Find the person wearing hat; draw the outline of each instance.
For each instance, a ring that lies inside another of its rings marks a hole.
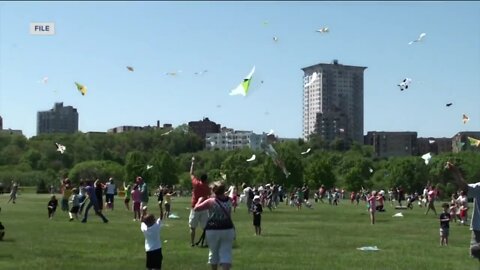
[[[253,219],[253,224],[255,228],[255,235],[261,235],[261,215],[263,211],[262,206],[260,202],[260,197],[259,195],[255,195],[253,199],[252,209]]]

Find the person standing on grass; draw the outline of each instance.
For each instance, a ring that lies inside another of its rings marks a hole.
[[[124,190],[125,194],[125,198],[124,200],[125,206],[128,212],[130,210],[129,205],[132,189],[130,184],[126,185],[125,186],[125,182],[123,182]]]
[[[460,171],[453,163],[447,162],[445,168],[449,170],[456,181],[459,189],[463,191],[467,191],[468,197],[473,198],[474,207],[473,208],[470,229],[472,232],[470,244],[470,252],[471,256],[479,260],[480,260],[480,182],[468,184],[463,177]]]
[[[132,190],[131,195],[133,203],[133,207],[134,217],[133,221],[135,221],[140,220],[141,212],[140,214],[141,204],[141,192],[139,188],[138,184],[135,184]]]
[[[138,184],[141,194],[141,204],[140,208],[144,208],[143,207],[148,205],[149,197],[148,187],[146,182],[144,181],[142,177],[138,176],[136,179],[136,183]]]
[[[173,196],[177,193],[175,192],[170,191],[172,190],[167,190],[165,194],[164,193],[165,207],[165,214],[164,218],[169,218],[169,217],[171,213],[171,208],[172,196]]]
[[[108,219],[104,216],[100,210],[99,203],[97,199],[96,193],[96,189],[91,181],[88,181],[86,186],[85,189],[89,202],[85,210],[84,216],[81,222],[86,224],[88,216],[88,211],[89,211],[91,207],[93,207],[96,214],[102,219],[104,223],[108,223]]]
[[[189,222],[191,241],[191,246],[194,247],[195,245],[195,232],[197,227],[200,227],[203,232],[206,225],[208,218],[208,210],[199,211],[195,211],[194,209],[198,202],[200,198],[209,199],[211,192],[207,181],[208,177],[207,174],[201,174],[200,179],[198,179],[194,174],[194,166],[195,158],[192,156],[191,163],[190,173],[192,185],[192,191],[191,206],[192,206],[189,217]]]
[[[72,217],[75,217],[75,219],[78,219],[78,214],[80,206],[79,196],[78,193],[79,193],[77,188],[73,188],[72,190],[72,194],[70,198],[70,203],[72,207],[71,208],[69,212],[70,221],[73,221],[74,218]]]
[[[151,214],[147,214],[145,209],[143,215],[141,226],[140,228],[144,235],[145,239],[146,263],[146,270],[161,270],[163,258],[162,251],[162,246],[160,236],[161,224],[161,220],[159,217],[155,222],[155,217]]]
[[[85,205],[86,197],[87,199],[85,188],[85,182],[84,180],[80,180],[79,187],[79,198],[80,208],[78,213],[79,213],[81,216]]]
[[[370,215],[371,224],[373,225],[375,224],[375,220],[376,202],[376,190],[372,191],[370,197],[367,193],[367,200],[368,208]]]
[[[5,228],[1,222],[0,223],[0,241],[2,241],[5,235]]]
[[[462,190],[460,193],[460,196],[457,198],[456,202],[458,206],[459,210],[460,223],[466,225],[467,225],[468,211],[468,201],[466,192]]]
[[[260,198],[258,195],[254,197],[252,208],[253,222],[253,224],[255,228],[255,235],[259,236],[260,234],[261,236],[261,215],[263,211],[263,210],[262,206],[260,202]]]
[[[107,209],[111,209],[113,212],[114,208],[114,199],[116,192],[117,194],[117,189],[112,177],[110,177],[105,187],[105,191],[106,203]]]
[[[103,195],[105,187],[105,186],[103,183],[102,184],[98,178],[94,183],[94,194],[96,198],[97,206],[97,210],[98,212],[102,212],[103,208]]]
[[[220,264],[223,270],[230,270],[232,263],[232,255],[233,243],[235,236],[235,231],[233,222],[231,216],[232,203],[229,197],[225,196],[226,189],[224,183],[220,181],[213,183],[212,190],[215,196],[210,198],[206,198],[200,197],[198,200],[193,210],[199,212],[209,210],[209,216],[207,224],[205,228],[206,233],[205,234],[209,249],[209,257],[208,262],[211,266],[212,270],[216,270]]]
[[[164,189],[162,185],[161,184],[158,188],[156,195],[157,195],[157,200],[160,212],[160,218],[163,219],[164,214],[163,209],[164,193]]]
[[[47,205],[48,215],[49,219],[53,219],[53,217],[55,213],[56,209],[58,205],[58,201],[55,196],[56,195],[52,195]]]
[[[449,223],[451,219],[451,217],[449,213],[449,204],[447,203],[443,203],[442,205],[443,211],[440,215],[440,245],[443,246],[448,246],[449,227]]]
[[[428,192],[428,207],[425,214],[426,215],[428,214],[429,210],[432,210],[436,216],[437,214],[434,203],[435,203],[436,197],[436,191],[434,187],[432,186],[430,186],[430,188]]]

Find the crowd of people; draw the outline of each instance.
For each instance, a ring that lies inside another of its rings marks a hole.
[[[223,180],[209,183],[207,173],[200,173],[198,177],[194,172],[195,159],[192,158],[190,172],[192,188],[190,216],[188,223],[190,230],[191,246],[204,246],[209,248],[208,262],[213,269],[230,269],[232,265],[232,250],[236,235],[235,226],[232,219],[232,215],[239,204],[243,202],[252,218],[255,235],[260,236],[262,232],[261,224],[263,209],[267,208],[272,212],[284,202],[300,211],[303,206],[313,209],[311,192],[308,185],[294,188],[288,193],[282,185],[271,183],[254,186],[243,183],[240,189],[233,185],[227,188]],[[446,168],[451,170],[460,187],[459,192],[452,194],[450,202],[442,204],[442,212],[438,216],[435,207],[435,203],[439,196],[439,190],[428,183],[421,194],[414,192],[407,194],[401,186],[386,190],[375,191],[362,188],[357,191],[350,191],[349,203],[357,205],[361,202],[365,203],[372,225],[376,223],[376,212],[386,212],[386,202],[396,209],[412,209],[417,201],[418,207],[426,207],[425,216],[430,212],[440,219],[440,245],[448,245],[450,222],[467,225],[469,209],[467,195],[474,198],[474,208],[471,224],[472,233],[471,248],[471,255],[480,260],[480,218],[477,214],[480,194],[480,183],[467,185],[458,169],[449,162]],[[146,265],[147,269],[161,269],[163,259],[160,232],[162,220],[172,217],[172,199],[177,193],[173,188],[160,185],[155,192],[160,214],[157,218],[147,212],[149,198],[148,187],[142,177],[138,176],[132,184],[123,182],[124,202],[126,211],[132,209],[134,221],[140,221],[140,229],[145,237]],[[87,223],[89,209],[93,208],[95,213],[105,223],[110,222],[103,214],[103,208],[113,211],[118,189],[112,177],[103,183],[99,180],[81,180],[76,187],[67,177],[61,181],[61,195],[60,203],[53,194],[47,204],[48,218],[53,219],[59,203],[63,212],[68,212],[69,221],[77,220],[82,216],[81,222]],[[313,192],[313,202],[318,203],[327,203],[333,206],[339,206],[346,198],[346,191],[337,187],[329,188],[322,185]],[[12,186],[9,202],[15,203],[18,189],[18,183]],[[0,240],[5,235],[4,227],[0,224]],[[197,229],[202,233],[197,241]],[[405,200],[407,205],[401,205]]]

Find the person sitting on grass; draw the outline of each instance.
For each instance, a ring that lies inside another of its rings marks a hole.
[[[145,239],[146,263],[146,269],[159,270],[161,269],[163,259],[162,250],[162,246],[160,236],[161,224],[161,220],[159,217],[155,222],[155,217],[151,214],[147,214],[147,206],[144,206],[144,210],[142,216],[141,231],[143,232]]]

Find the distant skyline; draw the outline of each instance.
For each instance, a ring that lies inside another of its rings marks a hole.
[[[460,131],[480,131],[480,2],[410,2],[0,2],[0,111],[4,129],[20,129],[28,137],[35,136],[37,112],[51,109],[56,101],[78,109],[80,132],[105,131],[118,125],[144,126],[169,123],[175,126],[207,118],[223,126],[260,133],[273,129],[278,137],[300,138],[302,134],[303,68],[337,59],[340,64],[366,67],[364,81],[364,135],[369,131],[415,131],[421,137],[451,137]],[[30,22],[55,22],[56,33],[52,36],[36,36],[29,33]],[[237,87],[254,65],[256,69],[247,96],[229,96],[230,91]],[[401,91],[397,85],[405,78],[412,78],[409,88]],[[84,84],[88,90],[83,97],[74,82]],[[421,33],[427,33],[422,41],[411,44]],[[467,114],[471,120],[463,125],[462,114]],[[322,27],[329,27],[329,33],[315,32]]]

